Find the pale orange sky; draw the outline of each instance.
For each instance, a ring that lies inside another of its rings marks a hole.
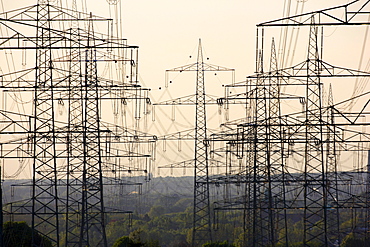
[[[140,56],[140,73],[144,84],[155,89],[164,81],[164,70],[194,61],[188,59],[190,54],[195,58],[198,39],[202,39],[206,56],[210,58],[210,63],[224,66],[236,69],[236,81],[242,80],[248,75],[254,73],[255,59],[255,44],[256,24],[263,22],[280,18],[287,12],[287,6],[290,6],[291,15],[301,11],[303,6],[303,13],[348,3],[350,0],[306,0],[302,1],[282,0],[262,0],[258,1],[236,0],[189,0],[185,1],[161,0],[120,0],[117,8],[122,18],[123,34],[130,44],[138,45]],[[359,49],[363,43],[364,28],[340,28],[346,31],[337,30],[337,28],[328,28],[327,36],[325,51],[329,55],[325,58],[338,61],[340,66],[357,68],[358,64]],[[110,7],[105,0],[87,1],[87,11],[100,16],[108,17],[116,11],[114,7]],[[37,2],[32,0],[14,1],[2,0],[4,10],[8,10],[34,4]],[[302,29],[302,40],[299,45],[302,51],[296,54],[296,62],[305,59],[307,32]],[[280,33],[275,27],[273,32],[266,28],[266,57],[268,55],[270,39],[273,35],[278,43]],[[71,7],[71,1],[63,0],[62,5],[66,7]],[[82,7],[82,0],[77,0],[80,10]],[[367,62],[370,57],[365,57],[363,64]],[[348,41],[352,47],[348,50]],[[347,61],[350,56],[355,57]],[[369,54],[369,46],[366,53]],[[269,36],[269,32],[274,34]],[[350,55],[346,51],[351,51]]]

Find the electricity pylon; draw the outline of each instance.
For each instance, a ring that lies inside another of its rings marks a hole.
[[[32,229],[36,229],[43,228],[48,229],[47,236],[55,234],[56,238],[49,238],[59,244],[59,223],[57,179],[56,142],[54,110],[55,96],[54,91],[53,68],[51,44],[52,44],[51,21],[52,19],[49,1],[39,0],[36,8],[37,12],[36,55],[36,76],[34,96],[34,123],[33,129],[34,133],[33,138],[33,166],[32,199]],[[34,244],[36,231],[32,231],[32,239]]]
[[[191,165],[194,169],[194,198],[193,221],[192,246],[199,246],[208,241],[212,241],[211,214],[210,209],[209,186],[209,143],[207,131],[206,105],[211,104],[218,104],[217,99],[210,100],[206,97],[205,82],[205,72],[210,71],[229,71],[233,72],[234,70],[225,67],[204,63],[201,39],[199,39],[197,58],[197,62],[192,64],[182,66],[165,71],[168,72],[196,72],[196,94],[172,100],[156,103],[154,105],[195,105],[195,125],[193,137],[194,137],[194,159]]]
[[[211,224],[208,177],[209,176],[208,169],[208,154],[206,114],[205,95],[204,70],[203,55],[202,51],[201,40],[199,41],[196,69],[197,73],[196,80],[196,111],[195,130],[194,175],[194,192],[193,225],[192,245],[194,246],[206,240],[212,240]]]
[[[14,114],[4,111],[0,114],[7,119],[13,118],[12,124],[23,128],[3,128],[0,134],[11,133],[18,136],[14,140],[10,136],[6,141],[2,140],[1,146],[8,150],[6,154],[1,154],[5,166],[16,158],[20,160],[17,175],[24,169],[24,160],[29,159],[32,166],[32,181],[21,184],[32,188],[31,198],[17,203],[13,202],[7,213],[14,215],[30,214],[32,219],[33,246],[37,246],[36,235],[40,234],[51,241],[54,246],[60,246],[64,237],[61,233],[65,232],[65,246],[108,246],[105,231],[105,215],[110,211],[117,213],[128,213],[122,209],[108,208],[104,207],[104,185],[122,184],[123,171],[149,173],[147,165],[125,161],[131,158],[150,158],[150,155],[139,153],[139,149],[131,150],[126,146],[155,141],[154,137],[141,132],[137,129],[133,131],[124,126],[113,125],[102,121],[102,111],[101,107],[103,100],[118,101],[123,108],[127,104],[141,104],[149,101],[147,97],[147,89],[143,89],[137,82],[137,46],[126,45],[126,40],[107,33],[94,33],[94,26],[98,22],[104,22],[112,26],[112,20],[76,11],[75,0],[71,11],[51,4],[49,0],[39,0],[37,4],[0,14],[0,23],[7,34],[2,37],[1,50],[22,50],[34,53],[32,68],[9,72],[1,75],[2,86],[8,94],[24,94],[33,99],[24,107],[32,110],[32,116],[22,113]],[[99,76],[97,62],[130,66],[130,74],[122,76],[129,79],[118,80],[113,77],[103,79]],[[67,116],[58,120],[58,108],[61,104],[67,108]],[[126,56],[125,50],[130,50],[130,58],[117,55],[118,50]],[[19,122],[15,117],[23,119]],[[26,42],[19,42],[20,38]]]
[[[226,86],[226,88],[245,87],[246,91],[231,99],[235,100],[243,96],[254,115],[225,124],[237,126],[233,136],[230,129],[223,137],[226,144],[232,142],[236,146],[237,154],[249,168],[244,180],[242,177],[239,181],[245,181],[245,195],[236,197],[228,201],[219,201],[216,210],[246,210],[249,225],[245,232],[246,240],[245,245],[261,246],[282,244],[287,246],[296,241],[289,233],[291,227],[288,220],[297,212],[302,218],[302,227],[304,231],[299,240],[306,246],[316,243],[322,246],[336,246],[341,244],[343,234],[347,234],[340,224],[341,217],[340,212],[353,212],[353,221],[356,217],[356,210],[369,214],[368,192],[369,188],[368,184],[362,186],[360,192],[347,191],[348,179],[356,186],[368,177],[368,171],[356,171],[350,176],[338,172],[337,161],[339,151],[360,152],[367,151],[360,145],[368,145],[369,141],[365,137],[368,133],[356,129],[356,125],[368,125],[369,120],[360,123],[359,118],[368,116],[365,110],[369,106],[366,92],[347,101],[354,101],[357,97],[366,100],[360,112],[341,112],[339,104],[334,105],[331,91],[329,97],[329,107],[323,106],[323,79],[370,77],[370,73],[366,71],[359,71],[331,65],[323,61],[321,57],[323,34],[319,37],[318,26],[322,32],[325,26],[366,25],[370,23],[361,17],[370,15],[364,7],[369,7],[370,1],[364,1],[356,11],[350,10],[359,0],[345,5],[264,23],[257,25],[263,36],[256,39],[265,41],[265,28],[274,26],[283,27],[291,26],[298,27],[309,26],[308,47],[308,55],[304,61],[292,67],[280,69],[275,65],[270,67],[270,71],[264,72],[261,65],[261,54],[257,58],[257,74],[247,77],[246,81]],[[299,99],[303,109],[297,112],[284,114],[278,110],[276,103],[287,99],[293,100]],[[279,86],[301,88],[302,96],[276,93]],[[355,233],[368,236],[369,232],[365,229]],[[264,87],[271,88],[270,97],[264,91]],[[299,169],[288,163],[292,162],[301,165]],[[359,138],[352,138],[352,131],[357,134]],[[270,230],[273,224],[276,231]],[[271,142],[270,146],[262,142]],[[296,159],[297,153],[302,159]],[[338,10],[343,11],[338,17]],[[275,57],[273,49],[270,54]],[[370,221],[365,219],[366,225]],[[265,109],[267,104],[270,109]]]

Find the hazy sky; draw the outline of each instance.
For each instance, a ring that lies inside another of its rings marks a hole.
[[[285,4],[285,14],[288,6],[291,6],[290,13],[295,14],[297,5],[299,11],[307,12],[347,3],[349,0],[329,0],[325,1],[317,0],[294,1],[288,0],[263,0],[259,1],[237,0],[194,0],[184,1],[162,0],[157,1],[149,0],[142,1],[122,1],[124,32],[129,41],[140,46],[141,73],[146,83],[151,84],[153,80],[160,80],[164,70],[186,63],[190,54],[194,57],[198,38],[202,38],[206,53],[210,58],[210,63],[222,65],[236,69],[236,80],[242,80],[245,76],[254,73],[256,23],[282,18]],[[358,32],[357,39],[361,39],[361,32]],[[352,38],[341,35],[341,39]],[[301,35],[306,36],[306,32]],[[278,40],[279,36],[274,38]]]
[[[195,61],[189,59],[190,54],[195,59],[198,39],[202,39],[206,57],[210,58],[209,63],[216,64],[236,69],[236,81],[242,80],[248,75],[254,73],[255,57],[255,46],[256,24],[263,22],[280,18],[288,14],[292,15],[303,12],[307,12],[344,4],[350,2],[349,0],[262,0],[258,1],[238,0],[189,0],[185,1],[161,0],[120,0],[116,8],[108,5],[106,0],[87,1],[87,11],[100,16],[114,16],[115,11],[120,14],[123,27],[123,34],[130,44],[138,45],[140,49],[140,72],[143,83],[154,90],[164,83],[164,70]],[[364,29],[353,28],[343,34],[336,28],[329,28],[325,31],[328,41],[326,51],[333,51],[338,62],[348,61],[349,55],[345,51],[351,51],[351,64],[340,64],[345,67],[358,66],[359,49],[363,42]],[[34,4],[36,0],[11,1],[2,0],[3,9],[8,10]],[[302,41],[298,49],[306,51],[307,32],[302,30]],[[77,0],[80,9],[86,9],[85,0]],[[63,7],[71,7],[71,0],[62,0]],[[343,48],[347,39],[353,45],[352,49]],[[276,27],[274,36],[278,44],[280,33]],[[296,56],[297,61],[303,60],[305,55],[303,51],[300,57]],[[270,45],[270,40],[266,40],[266,46]],[[331,40],[335,41],[334,46],[330,45]],[[266,30],[267,37],[272,32]],[[224,84],[229,84],[225,80]],[[331,59],[334,57],[329,54]]]

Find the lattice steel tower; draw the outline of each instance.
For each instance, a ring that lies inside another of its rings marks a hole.
[[[50,20],[52,19],[49,2],[44,0],[39,0],[36,8],[37,12],[36,52],[36,76],[34,98],[33,155],[33,177],[32,200],[32,229],[45,228],[49,230],[44,235],[56,234],[56,239],[49,238],[57,243],[59,242],[59,224],[57,178],[56,146],[55,145],[56,141],[54,117],[54,95],[53,68],[51,48],[52,41],[51,36],[51,24]],[[32,231],[32,238],[34,244],[35,231]]]
[[[84,101],[83,118],[83,127],[84,131],[83,140],[84,153],[83,160],[82,185],[82,216],[80,232],[80,246],[88,245],[94,237],[98,240],[96,245],[103,246],[107,246],[107,241],[105,232],[104,211],[102,177],[102,157],[100,131],[100,118],[99,101],[96,52],[94,40],[94,31],[92,21],[89,21],[87,33],[88,37],[86,50],[85,65],[85,78],[83,86]]]
[[[193,137],[194,143],[194,160],[183,162],[187,168],[194,168],[194,202],[193,221],[192,244],[194,246],[199,246],[204,243],[212,240],[211,220],[209,190],[209,147],[207,131],[206,105],[217,105],[219,102],[206,94],[204,75],[206,71],[229,71],[233,72],[235,70],[220,66],[204,63],[203,58],[203,54],[201,41],[199,38],[199,42],[197,54],[197,62],[195,63],[174,68],[166,71],[167,72],[196,72],[196,91],[195,95],[187,96],[180,98],[157,103],[154,105],[195,105],[195,123],[194,134],[189,134]],[[173,135],[169,135],[172,137],[165,139],[167,140],[174,139]]]
[[[155,141],[152,135],[148,136],[137,129],[133,131],[124,126],[102,122],[102,100],[117,101],[122,108],[128,103],[139,104],[149,101],[147,97],[149,90],[141,88],[137,80],[137,46],[128,46],[126,40],[109,33],[94,33],[94,26],[98,22],[113,25],[112,20],[77,11],[76,0],[71,10],[52,5],[49,0],[39,0],[37,4],[0,14],[2,28],[6,29],[7,35],[2,37],[1,50],[29,50],[34,52],[32,62],[36,61],[31,68],[0,75],[2,79],[2,87],[6,93],[23,93],[32,99],[27,107],[32,108],[32,115],[17,114],[29,121],[12,120],[12,123],[22,126],[22,130],[6,130],[10,133],[18,136],[15,140],[11,139],[1,142],[1,146],[7,150],[6,154],[2,153],[1,157],[4,165],[8,159],[12,165],[14,158],[28,159],[32,167],[32,181],[21,185],[31,187],[31,198],[18,202],[10,202],[9,216],[31,214],[32,237],[33,247],[38,245],[36,236],[40,234],[51,241],[54,246],[60,246],[63,240],[66,246],[107,246],[105,215],[110,211],[117,213],[127,213],[127,211],[104,207],[104,185],[122,185],[122,173],[137,171],[148,173],[148,166],[133,162],[125,162],[131,158],[149,158],[150,155],[143,154],[139,149],[131,150],[126,146]],[[123,66],[130,66],[130,74],[107,78],[98,77],[98,61],[106,64],[113,61],[118,71],[125,73]],[[59,106],[66,106],[67,115],[62,117],[57,114]],[[9,113],[1,113],[8,118],[14,117]]]
[[[204,71],[203,55],[202,51],[201,40],[199,42],[197,60],[196,68],[197,72],[196,79],[196,103],[195,138],[194,181],[194,203],[193,238],[192,242],[193,246],[197,243],[199,243],[205,240],[212,240],[211,232],[210,209],[208,175],[208,153],[207,134],[206,115],[205,94]]]
[[[327,240],[327,204],[326,183],[327,183],[324,165],[323,146],[323,129],[322,124],[323,120],[322,107],[322,84],[320,79],[321,67],[318,44],[318,28],[316,27],[313,15],[311,21],[307,62],[306,92],[305,115],[306,124],[305,129],[305,138],[306,142],[305,146],[304,167],[304,177],[305,181],[304,188],[304,244],[307,245],[313,240],[319,241],[326,246],[328,245]],[[313,225],[319,228],[320,235],[311,231]],[[317,190],[312,189],[308,184],[317,186]],[[320,218],[319,222],[316,217]],[[319,193],[319,199],[317,195]]]

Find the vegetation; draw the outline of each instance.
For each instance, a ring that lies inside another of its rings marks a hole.
[[[189,189],[180,194],[170,190],[176,186],[166,180],[168,184],[166,189],[161,181],[154,190],[139,197],[136,193],[131,193],[135,188],[130,189],[125,187],[127,191],[121,197],[116,194],[110,198],[107,194],[106,203],[110,207],[124,206],[127,211],[133,211],[132,215],[124,214],[108,214],[106,230],[108,246],[119,247],[126,246],[159,247],[191,247],[193,211],[192,205],[193,201],[191,186],[183,186]],[[205,244],[201,247],[244,247],[253,246],[252,238],[255,230],[251,226],[248,230],[243,223],[246,216],[241,209],[240,211],[218,211],[211,227],[214,232],[213,242]],[[334,246],[347,247],[353,246],[358,247],[370,246],[363,238],[366,228],[366,215],[359,209],[353,212],[349,209],[340,211],[340,231],[343,235],[342,239],[330,239]],[[303,247],[303,217],[302,210],[288,210],[287,232],[279,231],[276,238],[280,240],[276,243],[276,247],[283,247],[288,245],[292,247]],[[25,222],[7,222],[4,226],[5,239],[7,243],[5,246],[30,246],[31,236],[31,230]],[[50,241],[37,234],[38,241],[45,247],[51,246]],[[30,224],[30,217],[13,215],[15,220],[23,220]],[[322,225],[316,224],[310,230],[314,234],[322,230]],[[63,220],[60,224],[62,247],[65,237]],[[313,241],[307,244],[313,247],[321,245]],[[109,204],[111,199],[116,205]],[[28,193],[16,193],[20,196]]]
[[[135,214],[132,220],[132,225],[130,226],[125,218],[118,220],[111,220],[107,227],[108,240],[112,241],[115,238],[114,242],[108,244],[108,246],[117,247],[189,247],[191,242],[191,207],[186,208],[185,212],[171,213],[166,213],[167,210],[154,205],[152,210],[145,214]],[[253,246],[248,240],[248,232],[242,231],[241,227],[234,224],[235,229],[231,231],[230,224],[239,215],[235,214],[226,213],[221,217],[219,225],[220,229],[215,233],[215,241],[204,244],[201,247],[236,247]],[[24,222],[6,222],[4,225],[4,247],[26,247],[31,246],[32,238],[32,229]],[[299,221],[295,223],[289,222],[291,226],[288,233],[290,241],[288,246],[297,247],[304,247],[303,241],[296,241],[302,238],[303,234],[302,222]],[[343,240],[340,247],[370,247],[369,243],[359,235],[350,232]],[[36,245],[43,247],[51,247],[52,243],[46,238],[37,233],[35,234]],[[316,247],[320,247],[320,243],[310,242],[309,246]],[[276,245],[279,247],[287,246],[285,242],[280,242]],[[350,223],[343,222],[342,226]],[[229,235],[230,231],[234,233]],[[221,240],[226,238],[230,240]]]
[[[128,247],[135,246],[134,242],[127,236],[124,236],[118,239],[117,240],[113,245],[112,247]]]
[[[123,218],[116,220],[111,220],[107,227],[108,239],[118,239],[114,244],[124,241],[131,241],[129,246],[151,246],[174,247],[186,247],[190,246],[192,229],[192,211],[191,202],[181,211],[179,207],[174,209],[176,203],[166,207],[160,206],[164,199],[162,198],[157,201],[148,212],[143,214],[135,213],[132,217],[130,226],[127,219]],[[206,243],[201,247],[237,247],[254,246],[251,240],[252,232],[243,229],[242,221],[243,217],[242,212],[224,212],[218,214],[217,220],[217,224],[211,226],[215,231],[214,238],[214,242]],[[278,237],[280,240],[276,246],[280,247],[287,246],[285,239],[289,240],[289,246],[296,247],[303,247],[303,225],[302,216],[294,212],[291,212],[292,217],[288,222],[288,238],[281,231]],[[349,213],[342,212],[343,221],[340,227],[340,231],[347,235],[341,241],[340,247],[349,247],[354,246],[359,247],[370,246],[361,238],[361,234],[362,229],[353,229],[352,219]],[[319,247],[323,246],[318,242],[312,241],[307,244],[313,247]],[[311,229],[312,233],[319,231],[323,227],[319,224]],[[339,243],[339,240],[333,239],[331,241]],[[355,220],[361,223],[362,219],[359,218]],[[354,236],[354,230],[360,233]],[[117,247],[122,245],[113,245]],[[362,224],[356,223],[360,226]]]
[[[217,241],[219,242],[210,242],[205,244],[204,243],[202,247],[235,247],[235,245],[227,243],[229,242],[227,241],[222,241],[224,242]]]
[[[124,237],[119,238],[113,245],[112,247],[160,247],[160,244],[159,246],[158,241],[152,241],[142,242],[138,240],[133,241],[130,237],[126,236],[122,236]]]
[[[27,247],[32,246],[32,229],[28,226],[26,222],[22,221],[24,222],[6,222],[3,227],[4,241],[4,246],[7,247]],[[36,245],[42,247],[52,247],[52,244],[50,240],[44,237],[37,233],[34,236]]]
[[[356,238],[353,233],[349,233],[344,239],[341,245],[341,247],[369,247],[370,245],[370,243],[365,241],[365,239],[361,238]]]

